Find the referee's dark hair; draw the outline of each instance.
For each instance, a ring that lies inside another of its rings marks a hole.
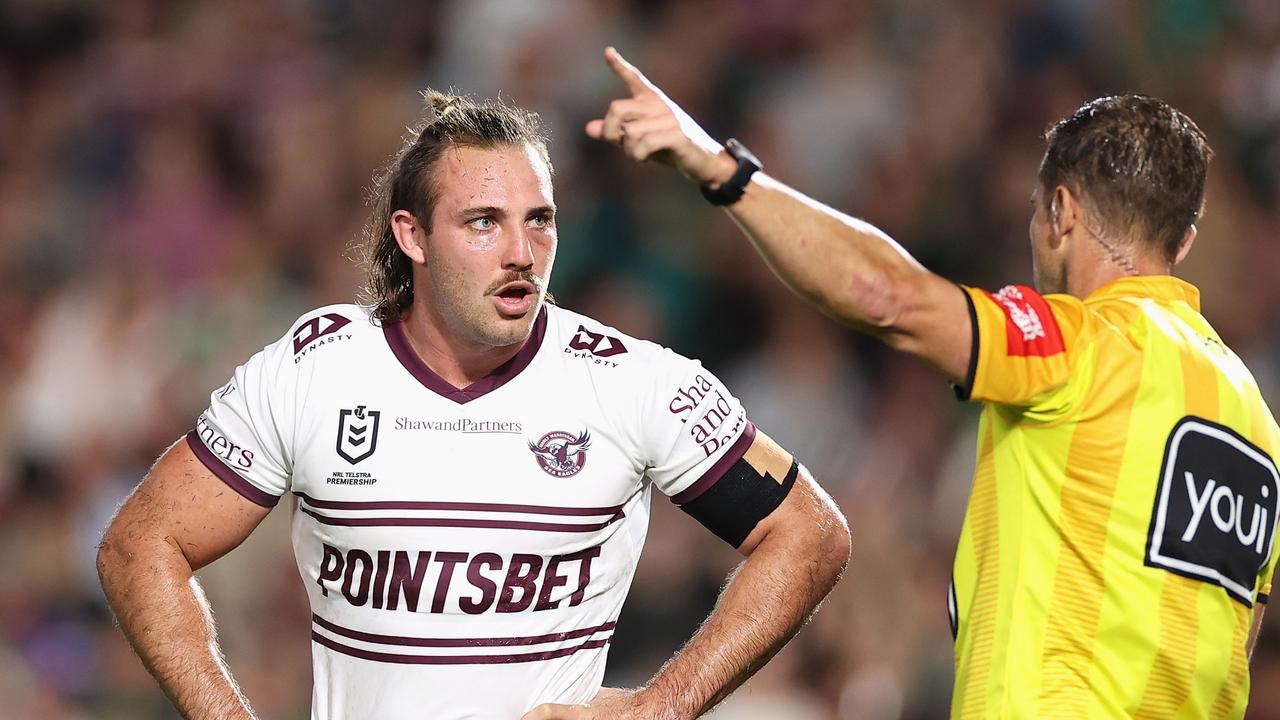
[[[353,249],[367,276],[358,300],[372,307],[372,317],[381,322],[393,321],[413,302],[412,263],[399,248],[391,230],[391,215],[399,209],[410,212],[426,232],[430,233],[432,213],[440,191],[434,184],[433,168],[446,149],[457,146],[487,148],[529,144],[537,150],[552,171],[547,145],[548,138],[538,115],[500,100],[476,101],[473,97],[439,92],[429,88],[422,92],[426,112],[405,136],[401,147],[391,161],[375,178],[368,202],[372,210]]]
[[[1134,94],[1126,94],[1094,99],[1048,129],[1044,136],[1048,146],[1038,172],[1043,201],[1047,203],[1057,185],[1067,186],[1095,214],[1102,231],[1116,238],[1137,237],[1159,249],[1172,265],[1182,241],[1203,210],[1206,175],[1212,152],[1202,131],[1188,116],[1157,98]]]

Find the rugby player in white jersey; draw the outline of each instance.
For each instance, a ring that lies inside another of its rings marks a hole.
[[[849,556],[849,536],[843,517],[800,464],[752,424],[736,399],[697,362],[544,301],[557,243],[550,162],[537,117],[509,105],[427,93],[427,113],[380,181],[368,233],[371,304],[329,306],[303,315],[281,338],[238,368],[185,438],[172,445],[122,507],[106,532],[97,560],[104,589],[125,636],[186,718],[253,718],[253,711],[220,655],[208,608],[192,573],[237,546],[286,494],[290,499],[294,553],[312,608],[313,718],[694,718],[726,696],[780,649],[833,586]],[[608,644],[642,550],[652,486],[746,556],[713,611],[689,643],[640,689],[601,689]]]

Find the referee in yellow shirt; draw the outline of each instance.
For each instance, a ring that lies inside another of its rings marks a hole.
[[[1248,664],[1276,561],[1274,542],[1280,484],[1276,466],[1280,432],[1249,371],[1200,314],[1198,289],[1169,274],[1195,241],[1210,151],[1203,133],[1185,114],[1154,98],[1130,95],[1095,99],[1050,129],[1036,187],[1029,230],[1037,289],[1012,285],[996,292],[961,287],[929,272],[879,229],[820,204],[760,172],[760,162],[735,140],[722,147],[611,48],[605,57],[630,92],[586,128],[590,136],[619,144],[631,158],[671,163],[700,185],[711,203],[725,206],[783,281],[834,317],[932,364],[966,399],[983,403],[976,476],[956,557],[948,603],[955,635],[956,684],[951,715],[961,718],[1237,718],[1243,715],[1249,692]]]

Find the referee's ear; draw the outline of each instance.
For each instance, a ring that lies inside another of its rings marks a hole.
[[[391,231],[401,251],[415,263],[421,265],[426,263],[425,250],[426,235],[414,215],[403,209],[394,212],[390,219]]]
[[[1056,251],[1072,232],[1079,218],[1080,208],[1078,200],[1068,187],[1059,184],[1054,190],[1049,202],[1050,225],[1052,232],[1050,239],[1050,248]]]
[[[1197,236],[1197,227],[1193,222],[1190,226],[1180,244],[1173,262],[1176,265],[1181,262],[1188,254]]]

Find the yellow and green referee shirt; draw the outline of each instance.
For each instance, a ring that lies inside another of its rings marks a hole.
[[[1255,602],[1265,602],[1277,557],[1273,550],[1280,484],[1275,463],[1280,434],[1251,374],[1200,314],[1198,289],[1172,276],[1142,276],[1116,280],[1084,298],[1038,294],[1030,288],[1013,285],[995,293],[964,287],[974,327],[974,352],[963,397],[983,403],[974,485],[955,560],[949,604],[956,641],[956,685],[951,714],[957,718],[1234,718],[1243,716],[1249,689],[1246,643]]]

